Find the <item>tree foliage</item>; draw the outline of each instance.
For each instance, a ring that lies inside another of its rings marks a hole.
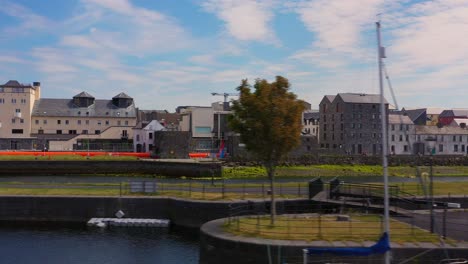
[[[289,91],[290,85],[289,81],[285,77],[277,76],[275,81],[271,83],[264,79],[257,79],[253,87],[253,91],[247,80],[242,80],[241,85],[237,89],[240,93],[238,101],[233,101],[232,113],[229,123],[233,131],[240,133],[241,140],[249,151],[255,155],[264,165],[267,171],[271,186],[272,207],[272,224],[274,221],[276,210],[274,200],[274,182],[273,180],[275,168],[280,160],[288,153],[300,144],[301,122],[304,105],[302,101],[298,100],[295,94]]]

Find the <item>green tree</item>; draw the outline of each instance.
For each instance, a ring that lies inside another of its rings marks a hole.
[[[289,91],[290,85],[289,81],[285,77],[277,76],[275,82],[270,83],[266,80],[262,79],[257,79],[253,87],[255,91],[251,92],[251,87],[246,79],[242,81],[241,85],[237,89],[240,93],[238,101],[234,101],[232,109],[233,113],[230,117],[229,124],[234,132],[240,133],[241,140],[249,151],[255,155],[262,163],[266,169],[270,183],[271,195],[270,194],[271,206],[271,224],[275,224],[276,208],[274,186],[274,178],[276,166],[282,158],[300,143],[301,123],[302,113],[304,109],[304,105],[302,101],[298,100],[295,94]]]

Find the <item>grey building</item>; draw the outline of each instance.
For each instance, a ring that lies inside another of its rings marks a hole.
[[[408,155],[412,154],[412,145],[414,142],[415,126],[410,117],[406,115],[402,114],[397,114],[394,113],[390,114],[389,113],[388,140],[390,148],[390,153],[393,155]]]
[[[380,95],[376,94],[340,93],[335,96],[326,94],[320,103],[320,109],[319,142],[320,148],[325,149],[332,153],[339,154],[357,154],[376,155],[380,154],[382,145],[381,130]],[[385,99],[385,105],[386,113],[382,116],[388,120],[388,103]]]

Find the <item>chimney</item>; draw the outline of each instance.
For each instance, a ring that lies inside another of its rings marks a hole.
[[[39,82],[33,82],[33,87],[34,87],[36,92],[35,95],[35,100],[39,100],[41,96],[40,89],[41,83]]]

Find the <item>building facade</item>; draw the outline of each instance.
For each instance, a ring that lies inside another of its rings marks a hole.
[[[413,153],[412,148],[412,144],[414,143],[415,127],[409,116],[401,114],[389,114],[388,137],[388,139],[390,154],[395,155],[409,155]]]
[[[165,127],[156,120],[154,120],[150,122],[140,122],[133,130],[133,138],[134,152],[151,152],[154,150],[153,147],[155,143],[155,131],[164,131]]]
[[[380,95],[373,94],[340,93],[335,96],[328,95],[323,98],[320,104],[320,110],[319,140],[320,148],[324,149],[332,153],[341,154],[349,154],[380,155],[382,146],[381,130]],[[388,123],[388,104],[385,100],[385,112],[383,116]]]

